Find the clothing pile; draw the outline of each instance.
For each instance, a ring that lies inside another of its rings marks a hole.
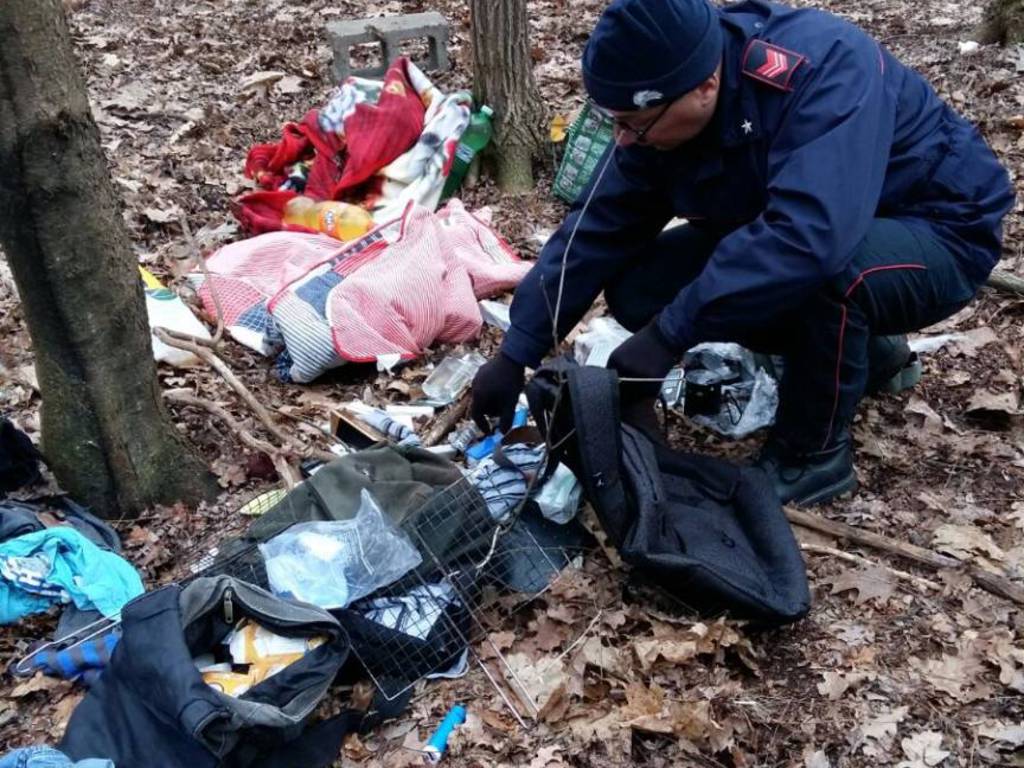
[[[46,611],[51,605],[73,603],[79,610],[96,610],[108,617],[117,615],[124,603],[143,592],[142,582],[133,567],[119,556],[99,547],[72,528],[56,527],[31,533],[0,543],[0,624],[10,624],[28,615]]]
[[[133,567],[117,554],[120,548],[116,533],[105,524],[74,503],[60,497],[32,502],[0,501],[0,624],[9,624],[29,615],[44,612],[54,605],[71,606],[82,612],[99,612],[95,616],[116,617],[127,602],[143,592],[141,580]]]
[[[351,77],[342,84],[322,110],[311,109],[299,122],[285,124],[280,142],[258,145],[249,150],[244,173],[265,190],[245,195],[237,201],[235,212],[245,230],[255,233],[284,229],[310,231],[303,227],[281,222],[285,204],[299,192],[316,200],[338,200],[357,204],[369,211],[377,225],[397,219],[411,202],[433,211],[437,206],[459,140],[469,123],[472,99],[466,91],[445,95],[410,61],[403,57],[393,62],[382,81]]]
[[[236,340],[264,355],[284,352],[278,360],[278,373],[288,381],[309,382],[331,368],[350,362],[382,362],[388,364],[415,358],[434,342],[458,343],[477,337],[483,323],[477,299],[501,293],[517,285],[529,268],[488,225],[489,213],[469,214],[458,200],[452,200],[438,213],[411,203],[400,217],[345,245],[325,235],[290,232],[269,233],[225,246],[208,259],[209,280],[199,273],[192,277],[208,313],[216,314],[215,293],[219,299],[227,328]]]
[[[123,606],[143,592],[143,584],[133,567],[120,556],[120,543],[115,530],[66,497],[47,497],[26,501],[0,501],[0,624],[9,624],[57,605],[62,609],[53,641],[34,642],[26,656],[8,668],[14,676],[29,677],[37,672],[91,684],[106,665],[119,638],[117,623]]]
[[[126,602],[143,592],[141,581],[131,565],[120,557],[120,541],[116,532],[107,524],[65,496],[38,497],[25,500],[6,499],[6,495],[39,481],[42,456],[28,436],[6,419],[0,418],[0,625],[7,625],[58,606],[61,610],[54,641],[33,642],[28,654],[8,667],[13,676],[27,677],[39,672],[89,684],[108,661],[119,636],[110,631]],[[56,758],[40,748],[16,755],[18,762],[7,763],[0,759],[0,765],[57,765]]]

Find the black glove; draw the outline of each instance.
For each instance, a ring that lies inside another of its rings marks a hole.
[[[656,316],[649,324],[617,347],[609,357],[607,367],[617,370],[620,378],[664,379],[668,372],[683,357],[669,342],[659,328]],[[662,385],[660,381],[652,382],[623,382],[620,388],[620,397],[626,402],[657,398]]]
[[[471,416],[479,427],[488,434],[492,431],[487,416],[499,416],[499,428],[506,433],[511,427],[519,397],[524,387],[525,368],[500,352],[477,371],[472,384]]]

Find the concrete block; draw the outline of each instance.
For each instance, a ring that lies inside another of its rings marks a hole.
[[[437,11],[405,15],[333,22],[327,25],[327,35],[334,54],[333,73],[337,83],[352,75],[366,77],[379,77],[385,73],[389,64],[399,55],[401,43],[406,40],[424,38],[428,39],[428,55],[425,61],[416,60],[416,64],[425,70],[446,70],[449,65],[447,49],[449,25],[443,16]],[[354,70],[349,65],[349,52],[354,45],[376,43],[380,46],[381,65]]]

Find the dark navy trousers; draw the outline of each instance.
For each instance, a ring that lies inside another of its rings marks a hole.
[[[797,307],[781,307],[770,317],[750,317],[730,328],[716,327],[714,338],[701,334],[706,341],[735,341],[756,351],[782,355],[786,359],[775,429],[776,435],[798,451],[820,451],[851,422],[868,379],[868,343],[870,336],[900,334],[918,330],[947,318],[968,304],[981,286],[978,276],[962,267],[957,255],[932,234],[928,222],[879,218],[874,220],[846,268]],[[639,330],[703,270],[717,243],[716,237],[694,226],[684,225],[660,233],[646,257],[625,269],[604,288],[611,314],[628,330]]]

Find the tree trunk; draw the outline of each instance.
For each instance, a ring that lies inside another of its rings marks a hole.
[[[32,341],[42,400],[42,449],[61,484],[73,497],[107,516],[132,516],[156,503],[195,502],[216,490],[208,471],[182,442],[161,403],[140,277],[78,67],[60,0],[3,0],[0,4],[0,192],[0,244],[6,252],[19,292]]]
[[[989,0],[981,26],[976,34],[977,41],[983,44],[997,43],[1002,44],[1008,44],[1024,42],[1024,0]]]
[[[497,166],[498,183],[503,191],[524,192],[533,189],[532,161],[542,147],[544,108],[533,76],[526,0],[471,0],[471,30],[474,58],[474,96],[478,104],[486,103],[495,110],[494,143],[493,155]]]

